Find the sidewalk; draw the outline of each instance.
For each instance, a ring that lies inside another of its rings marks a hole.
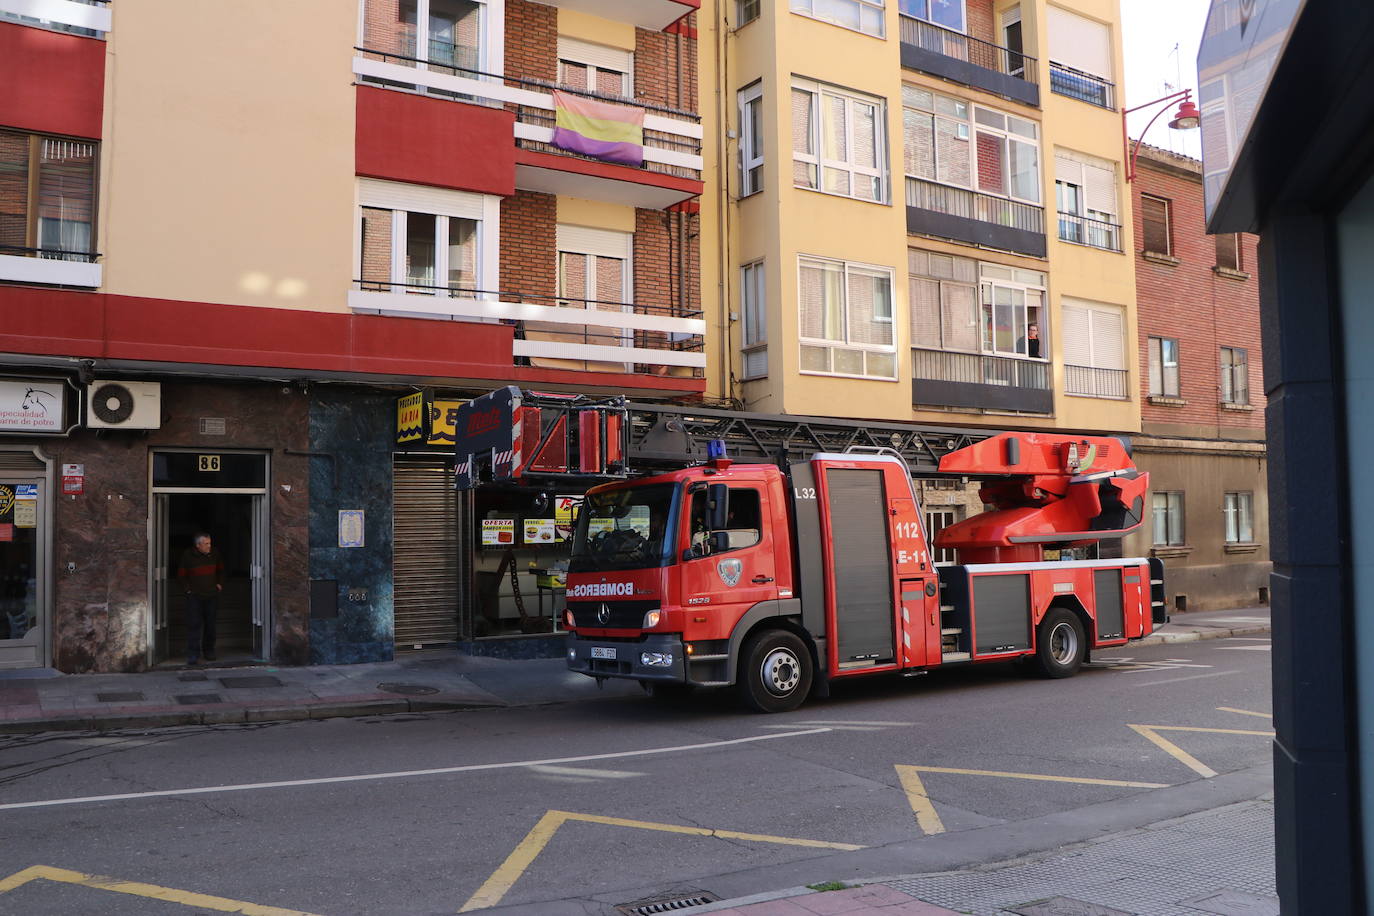
[[[637,683],[608,680],[600,690],[592,680],[568,671],[562,658],[517,661],[462,655],[450,649],[405,653],[392,662],[329,666],[281,667],[268,665],[166,669],[134,674],[24,676],[25,672],[0,673],[0,734],[59,730],[99,730],[374,715],[484,707],[515,707],[639,695]],[[1176,615],[1173,622],[1128,648],[1203,639],[1264,634],[1270,630],[1268,607]]]

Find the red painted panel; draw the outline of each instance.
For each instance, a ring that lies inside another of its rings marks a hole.
[[[95,139],[101,138],[102,124],[105,41],[9,23],[0,23],[0,88],[0,126]]]
[[[515,152],[516,161],[524,165],[666,188],[694,195],[701,195],[704,186],[701,180],[678,177],[622,165],[529,150],[520,149]]]
[[[514,113],[455,101],[442,100],[372,87],[358,86],[356,106],[356,175],[505,196],[514,194]]]

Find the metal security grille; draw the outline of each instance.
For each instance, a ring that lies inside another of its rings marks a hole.
[[[397,454],[393,466],[394,503],[393,512],[394,540],[393,568],[396,646],[406,648],[457,641],[458,585],[458,530],[451,460],[443,456]]]
[[[0,472],[44,472],[47,468],[46,464],[35,456],[32,451],[16,451],[0,450]]]

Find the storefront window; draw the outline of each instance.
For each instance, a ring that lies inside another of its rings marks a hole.
[[[665,566],[672,561],[671,539],[665,538],[665,532],[673,531],[675,484],[662,484],[618,489],[587,496],[580,510],[569,569],[574,572],[601,571]]]

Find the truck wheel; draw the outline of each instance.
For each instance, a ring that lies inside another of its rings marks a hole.
[[[757,712],[769,713],[789,711],[800,706],[809,693],[813,677],[811,655],[802,640],[792,633],[781,630],[767,630],[753,636],[745,643],[741,657],[737,688],[745,705]]]
[[[1043,676],[1049,678],[1063,678],[1072,676],[1078,671],[1086,654],[1086,640],[1081,622],[1073,612],[1063,607],[1054,607],[1048,611],[1037,628],[1036,666]]]

